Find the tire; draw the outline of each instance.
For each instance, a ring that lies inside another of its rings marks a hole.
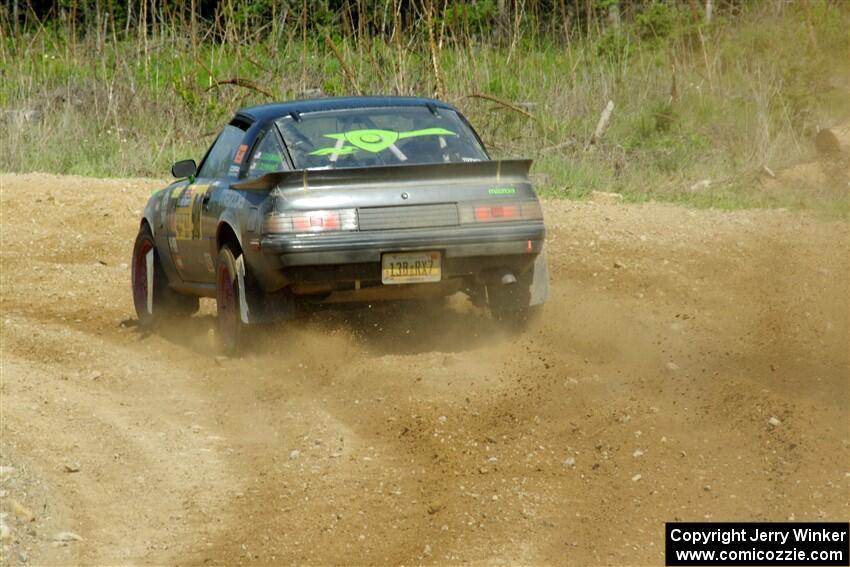
[[[144,223],[140,229],[134,244],[131,272],[131,281],[135,311],[141,327],[152,328],[168,317],[187,317],[199,310],[199,297],[180,295],[169,287],[167,277],[162,267],[152,233],[148,224]],[[153,273],[149,278],[148,267],[152,269]],[[151,261],[147,261],[149,253],[152,253]],[[147,293],[150,285],[152,287],[151,294]]]
[[[220,350],[228,354],[235,354],[243,348],[246,341],[247,325],[242,322],[240,307],[242,300],[238,283],[237,266],[237,260],[241,253],[237,255],[232,251],[229,245],[224,245],[219,252],[216,276],[217,326],[216,335]]]

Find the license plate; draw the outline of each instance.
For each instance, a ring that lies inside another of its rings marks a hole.
[[[382,284],[398,284],[432,282],[439,282],[441,278],[441,254],[437,251],[422,252],[387,253],[382,255]]]

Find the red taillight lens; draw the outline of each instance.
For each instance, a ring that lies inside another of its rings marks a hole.
[[[339,230],[340,224],[339,214],[334,211],[317,211],[300,215],[296,215],[292,217],[293,226],[296,232],[311,232],[329,230]]]
[[[307,233],[344,230],[345,231],[357,230],[357,218],[355,209],[339,209],[333,210],[298,211],[274,214],[267,216],[264,223],[263,233],[282,233],[286,232]]]
[[[519,217],[519,208],[515,205],[511,205],[507,206],[495,206],[475,207],[475,220],[478,222],[494,221],[515,219]]]
[[[462,224],[472,224],[479,223],[542,220],[542,211],[538,201],[515,201],[511,202],[497,201],[488,203],[476,203],[459,206],[460,219]]]
[[[300,216],[296,216],[291,219],[292,225],[296,232],[302,232],[310,230],[310,225],[309,221],[307,217]]]

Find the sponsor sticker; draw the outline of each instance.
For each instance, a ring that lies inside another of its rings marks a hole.
[[[175,213],[176,225],[176,236],[178,240],[190,239],[192,234],[192,227],[191,210],[192,202],[195,192],[195,187],[189,185],[183,191],[178,200]]]
[[[234,164],[241,164],[245,154],[248,148],[247,144],[241,144],[239,147],[237,152],[233,161]]]
[[[238,191],[227,191],[223,197],[222,196],[221,201],[226,207],[237,208],[241,208],[246,200],[244,196]]]
[[[401,132],[378,129],[363,129],[337,133],[325,134],[325,138],[336,140],[337,144],[310,152],[309,155],[323,156],[328,154],[332,157],[331,161],[335,161],[334,156],[351,154],[362,150],[372,153],[379,153],[393,146],[396,141],[408,138],[434,136],[458,136],[454,132],[438,127]]]
[[[187,240],[200,237],[200,204],[198,201],[208,192],[209,186],[207,185],[188,186],[180,196],[174,216],[176,225],[174,231],[178,240]]]

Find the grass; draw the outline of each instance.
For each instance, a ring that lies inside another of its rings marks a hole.
[[[604,30],[566,42],[559,36],[518,31],[508,45],[477,41],[448,41],[435,49],[446,97],[468,116],[496,157],[521,156],[535,158],[534,176],[542,195],[580,200],[595,190],[620,192],[627,201],[655,200],[724,208],[779,206],[847,211],[846,181],[838,181],[834,192],[801,194],[792,187],[764,191],[759,177],[765,166],[774,171],[815,157],[811,140],[818,127],[848,120],[848,9],[842,3],[814,1],[802,3],[753,3],[743,13],[705,25],[674,12],[646,15],[617,30]],[[28,121],[6,112],[0,156],[0,171],[39,171],[97,176],[164,176],[175,159],[201,156],[215,134],[238,107],[270,100],[255,89],[216,84],[217,80],[237,77],[249,80],[279,100],[304,97],[320,91],[326,94],[433,94],[436,83],[431,60],[435,53],[422,26],[404,38],[383,37],[333,38],[351,78],[322,34],[305,34],[296,24],[252,34],[225,33],[226,41],[191,41],[182,27],[162,25],[147,36],[101,34],[78,37],[56,22],[51,26],[15,36],[5,24],[0,40],[0,109],[40,111],[40,119]],[[603,140],[589,148],[588,141],[608,99],[616,105]],[[473,94],[492,96],[517,108],[478,97]],[[653,27],[651,17],[665,24]],[[662,36],[647,30],[663,28]]]

